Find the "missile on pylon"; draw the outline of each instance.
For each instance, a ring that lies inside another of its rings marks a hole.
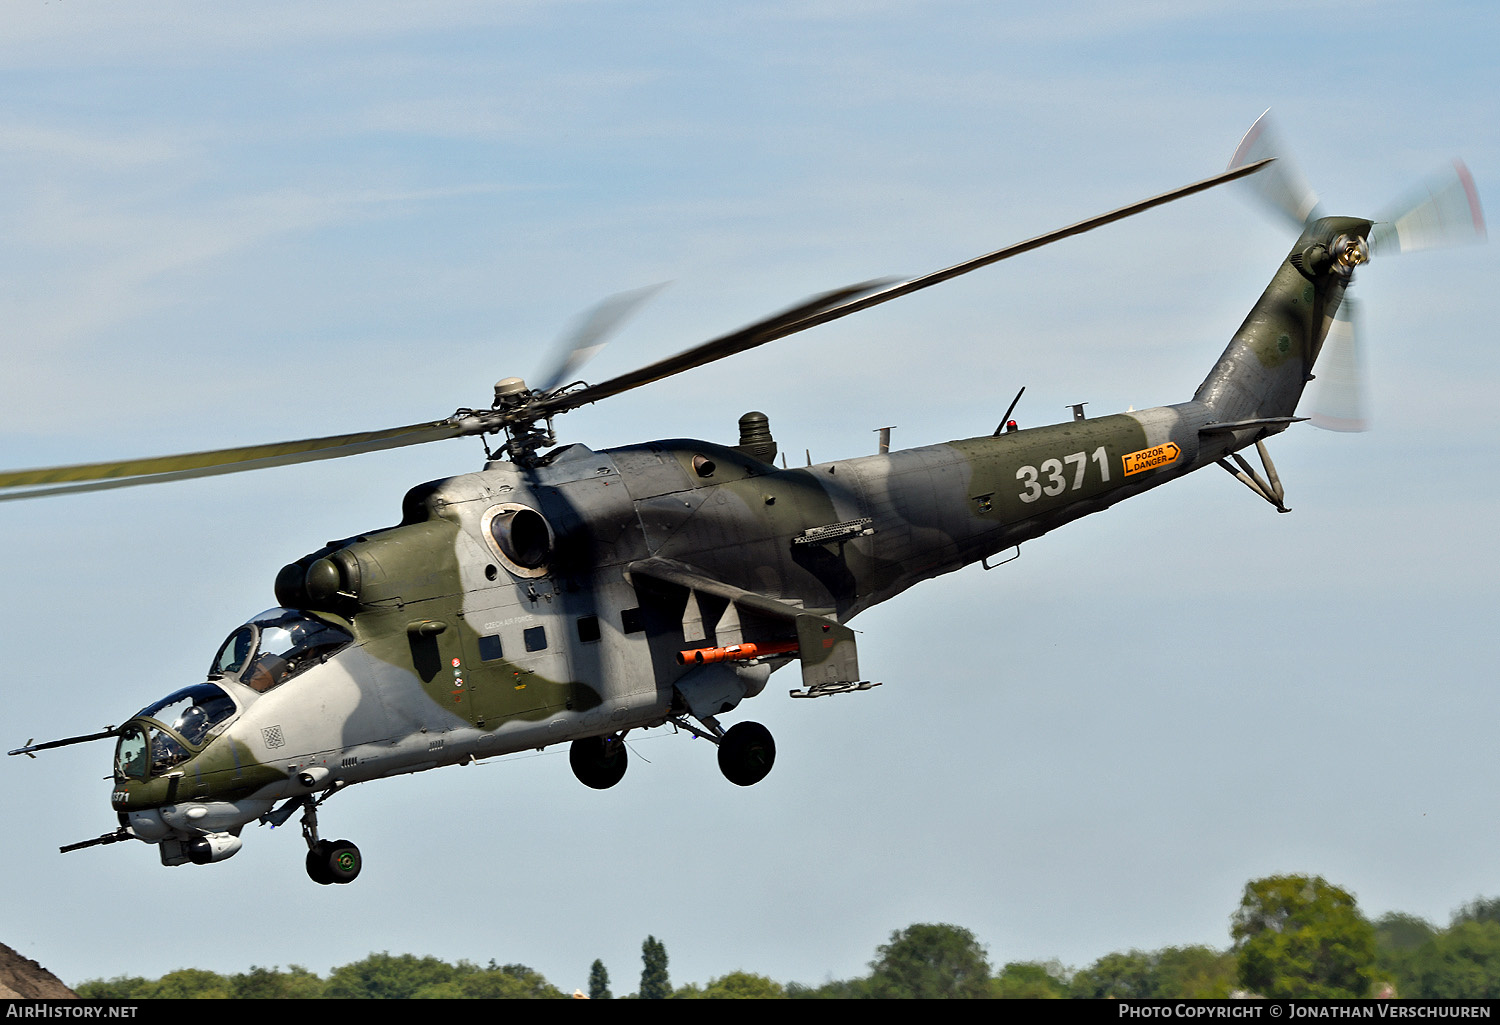
[[[694,664],[698,665],[732,661],[747,661],[776,654],[796,654],[800,645],[795,641],[763,643],[744,643],[737,645],[681,650],[676,655],[677,663],[683,665]]]

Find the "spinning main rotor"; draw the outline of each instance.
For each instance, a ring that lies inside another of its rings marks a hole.
[[[467,436],[505,434],[504,456],[521,466],[535,465],[538,452],[557,443],[552,421],[556,415],[695,368],[881,304],[1009,258],[1254,173],[1272,163],[1269,157],[1234,166],[1228,171],[912,279],[870,281],[819,294],[780,313],[594,386],[577,380],[565,383],[601,346],[603,337],[657,289],[653,287],[609,298],[594,309],[564,346],[555,367],[540,378],[545,384],[531,389],[521,378],[506,378],[496,384],[494,401],[488,409],[461,408],[442,420],[358,433],[149,458],[0,472],[0,501],[173,481],[340,457]]]

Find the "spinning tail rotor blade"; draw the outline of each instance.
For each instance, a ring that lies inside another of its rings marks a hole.
[[[1288,220],[1299,232],[1310,221],[1321,215],[1317,196],[1296,164],[1288,157],[1274,126],[1268,109],[1246,133],[1228,165],[1232,169],[1268,158],[1276,161],[1263,172],[1250,178],[1248,184],[1268,207]]]
[[[1355,301],[1346,296],[1337,311],[1317,360],[1317,383],[1314,395],[1314,410],[1310,419],[1314,426],[1335,432],[1354,433],[1368,431],[1371,425],[1367,412],[1365,371],[1357,340],[1356,323],[1359,315]]]
[[[1482,242],[1486,237],[1485,223],[1472,177],[1463,162],[1455,159],[1450,167],[1428,179],[1422,186],[1393,206],[1391,211],[1377,218],[1370,234],[1371,255],[1383,255]]]

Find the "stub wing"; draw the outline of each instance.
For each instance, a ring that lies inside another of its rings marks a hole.
[[[745,627],[737,644],[690,649],[681,653],[681,661],[718,661],[761,657],[769,647],[777,647],[777,654],[794,655],[799,659],[805,691],[791,691],[793,697],[812,697],[868,688],[876,685],[860,680],[855,635],[851,629],[835,621],[825,610],[807,609],[718,580],[683,562],[655,557],[635,562],[626,567],[627,579],[644,578],[688,591],[683,624],[685,640],[704,635],[701,609],[717,604],[733,610],[733,619],[742,624],[759,624],[761,631]],[[765,631],[766,636],[745,637]],[[718,621],[723,624],[727,614],[721,614]],[[795,647],[786,644],[795,636]]]

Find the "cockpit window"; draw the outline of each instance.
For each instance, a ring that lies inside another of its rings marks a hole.
[[[284,682],[310,666],[316,664],[353,640],[352,635],[346,630],[300,612],[279,609],[270,611],[252,622],[259,630],[258,644],[252,661],[240,675],[241,681],[258,691],[268,690]]]
[[[231,677],[259,692],[270,690],[311,666],[320,662],[353,640],[352,636],[347,630],[299,611],[277,608],[263,613],[230,635],[215,657],[210,673],[210,678]]]
[[[180,690],[137,713],[137,718],[152,718],[174,730],[190,743],[200,745],[210,729],[234,713],[235,707],[233,700],[219,687],[210,683],[202,683]]]
[[[215,657],[210,673],[210,678],[216,678],[228,674],[237,674],[243,667],[250,654],[254,639],[254,632],[249,625],[238,628],[225,642]]]
[[[118,775],[142,777],[147,774],[158,775],[190,756],[192,752],[183,743],[199,749],[206,741],[210,730],[233,715],[237,709],[233,700],[221,687],[211,683],[202,683],[178,691],[138,712],[135,718],[153,719],[162,726],[147,724],[144,734],[140,727],[131,727],[122,733],[116,754],[116,770]]]
[[[175,765],[190,757],[189,752],[170,734],[160,728],[153,728],[149,730],[150,770],[151,776],[160,776]]]
[[[147,774],[147,743],[145,735],[140,727],[131,725],[124,728],[121,732],[117,747],[115,761],[115,773],[118,778],[145,778]]]

